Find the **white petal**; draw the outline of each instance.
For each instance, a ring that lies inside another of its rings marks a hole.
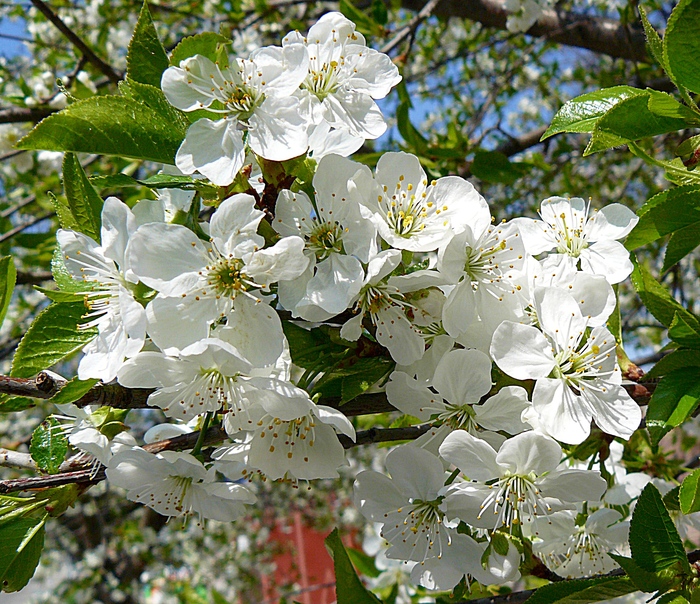
[[[543,334],[535,327],[523,325],[509,321],[504,321],[494,333],[490,349],[491,355],[499,367],[507,374],[517,379],[537,379],[548,375],[556,365],[553,355],[552,347]]]
[[[475,437],[464,430],[456,430],[447,436],[439,450],[440,456],[459,468],[468,478],[484,482],[501,476],[502,470],[496,459],[497,453],[491,446],[481,439]]]
[[[433,381],[433,385],[444,398],[453,405],[460,406],[468,403],[475,404],[491,389],[491,373],[492,363],[488,356],[477,350],[461,350],[449,351],[440,361],[437,367]]]

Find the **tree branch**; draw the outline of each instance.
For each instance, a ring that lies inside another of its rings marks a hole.
[[[646,48],[645,39],[642,28],[631,28],[614,19],[573,14],[550,9],[544,11],[540,19],[526,33],[531,36],[541,37],[553,42],[585,49],[612,57],[641,62],[650,62]],[[446,18],[457,17],[478,22],[485,26],[505,30],[508,13],[505,8],[505,0],[442,0],[434,11],[435,15]],[[418,12],[425,6],[427,0],[402,0],[402,7]]]
[[[397,46],[406,38],[414,33],[422,21],[429,17],[441,0],[428,0],[422,8],[409,22],[409,23],[398,31],[391,40],[381,47],[380,52],[387,54],[393,50]]]
[[[54,216],[54,212],[47,212],[36,217],[27,222],[16,227],[5,233],[0,236],[0,244],[6,241],[12,237],[37,224],[45,220]]]
[[[46,105],[37,107],[11,107],[0,109],[0,124],[26,122],[38,122],[57,110]]]
[[[63,22],[59,16],[42,0],[31,0],[32,4],[80,51],[85,58],[114,83],[117,84],[124,78],[119,74],[108,64],[96,55],[88,45]]]

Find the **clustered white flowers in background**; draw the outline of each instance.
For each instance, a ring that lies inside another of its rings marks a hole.
[[[575,467],[561,447],[581,444],[595,428],[618,440],[628,439],[641,423],[640,409],[623,388],[614,335],[605,327],[616,303],[612,286],[626,279],[633,269],[621,241],[638,221],[632,211],[617,203],[595,212],[584,199],[552,197],[542,203],[539,220],[523,218],[496,224],[486,201],[466,180],[452,175],[431,181],[415,156],[404,153],[382,154],[374,171],[348,158],[365,140],[379,137],[388,127],[377,104],[401,79],[388,56],[368,48],[352,22],[338,13],[328,13],[304,35],[292,31],[279,46],[262,48],[224,64],[196,54],[163,72],[162,90],[175,108],[204,115],[192,123],[175,159],[178,169],[227,188],[264,163],[306,156],[316,171],[307,187],[282,188],[274,204],[263,205],[250,191],[227,194],[204,223],[186,224],[173,218],[187,212],[193,195],[170,193],[130,208],[114,197],[105,201],[100,242],[70,230],[59,230],[58,242],[67,271],[83,284],[88,312],[84,327],[97,327],[97,337],[85,347],[78,377],[117,381],[125,387],[154,389],[147,402],[172,421],[159,434],[180,434],[220,424],[230,439],[204,460],[199,442],[188,452],[151,453],[123,436],[109,440],[87,412],[78,415],[70,442],[106,464],[108,480],[127,489],[127,497],[166,515],[229,521],[255,501],[253,476],[295,482],[334,477],[345,463],[344,446],[356,438],[352,422],[340,410],[319,404],[293,364],[280,313],[301,325],[331,323],[348,346],[361,339],[375,343],[396,366],[383,387],[394,407],[431,425],[420,439],[389,452],[385,474],[368,469],[357,476],[354,498],[362,515],[380,525],[389,558],[412,562],[412,580],[431,589],[451,589],[465,577],[487,585],[517,581],[524,538],[553,570],[569,577],[608,571],[615,565],[605,552],[624,553],[628,521],[615,505],[630,480],[617,461],[607,459],[609,484],[594,467],[599,459]]]

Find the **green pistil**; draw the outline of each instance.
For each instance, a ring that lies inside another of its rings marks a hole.
[[[342,237],[343,229],[339,224],[322,223],[313,230],[308,239],[309,248],[313,251],[319,261],[328,257],[332,253],[342,253],[343,246],[342,243]]]
[[[212,266],[208,267],[208,283],[215,289],[218,294],[233,297],[240,291],[246,291],[248,288],[246,284],[248,280],[247,276],[242,272],[243,262],[238,259],[233,259],[221,258]]]

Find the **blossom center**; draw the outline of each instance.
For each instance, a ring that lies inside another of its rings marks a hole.
[[[557,252],[578,258],[583,250],[587,248],[588,244],[585,230],[588,208],[582,216],[576,218],[568,216],[563,212],[556,217],[555,227],[556,233]]]
[[[243,271],[244,264],[242,260],[235,258],[222,256],[212,264],[206,267],[207,271],[207,283],[220,295],[235,298],[238,293],[247,291],[254,283]]]
[[[320,64],[317,57],[310,58],[310,67],[309,74],[301,86],[322,101],[330,95],[337,91],[340,86],[339,75],[340,70],[344,62],[344,57],[341,55],[337,61],[333,60]]]
[[[341,225],[336,222],[332,223],[327,222],[318,224],[314,227],[308,236],[308,246],[314,253],[319,261],[327,258],[333,253],[342,253],[342,239],[343,229]]]
[[[401,237],[408,238],[426,228],[426,222],[433,213],[438,215],[448,209],[447,205],[437,209],[433,201],[427,201],[427,194],[424,190],[417,196],[413,183],[407,183],[404,175],[400,175],[392,193],[386,185],[383,186],[383,195],[378,197],[380,207],[383,211],[388,227]],[[423,180],[423,186],[427,186],[427,180]]]
[[[550,509],[539,489],[535,484],[533,475],[521,475],[507,474],[489,486],[491,490],[482,504],[478,517],[480,518],[487,509],[492,509],[496,521],[493,529],[521,524],[524,516],[529,520],[541,513],[547,513]]]

